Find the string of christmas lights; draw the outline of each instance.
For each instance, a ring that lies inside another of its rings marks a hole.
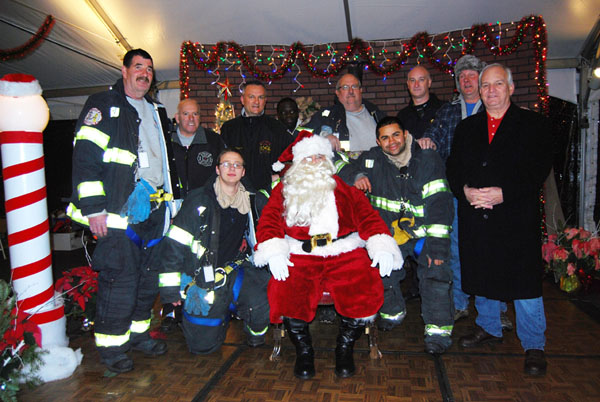
[[[464,54],[472,54],[477,43],[482,43],[495,56],[500,57],[509,55],[518,49],[527,38],[531,38],[534,48],[535,74],[539,104],[541,111],[548,114],[548,92],[546,82],[547,35],[545,23],[542,16],[525,16],[516,24],[502,24],[501,22],[473,25],[468,33],[461,31],[461,38],[452,38],[450,33],[431,35],[426,32],[418,32],[410,40],[403,39],[366,42],[357,37],[348,43],[343,51],[337,51],[332,44],[312,45],[306,46],[299,42],[295,42],[287,48],[282,45],[268,45],[269,49],[263,49],[264,46],[243,47],[235,42],[220,42],[214,45],[205,45],[188,41],[182,43],[180,54],[180,88],[184,98],[189,97],[189,74],[192,63],[198,70],[210,72],[221,64],[236,65],[245,80],[244,69],[254,77],[268,83],[280,79],[294,70],[294,80],[300,89],[303,85],[297,81],[302,66],[314,77],[330,80],[340,74],[349,63],[362,61],[367,69],[383,79],[398,72],[411,56],[415,56],[418,63],[426,63],[447,74],[453,74],[454,63]],[[458,55],[454,58],[449,55],[453,50]],[[508,35],[510,31],[515,31],[509,41]],[[381,47],[381,51],[375,51],[375,47]],[[319,54],[318,48],[325,49]],[[434,43],[437,37],[441,42]]]

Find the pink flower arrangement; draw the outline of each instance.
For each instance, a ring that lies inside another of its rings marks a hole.
[[[542,257],[547,264],[546,271],[553,272],[556,282],[561,281],[561,289],[564,286],[570,288],[563,290],[571,291],[575,290],[579,287],[580,281],[584,282],[584,285],[588,285],[592,278],[600,278],[600,263],[599,259],[600,245],[600,238],[581,228],[571,228],[567,227],[555,234],[549,235],[547,240],[542,247]]]

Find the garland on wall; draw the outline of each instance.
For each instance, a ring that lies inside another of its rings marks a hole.
[[[375,53],[375,46],[358,38],[353,39],[341,54],[330,44],[304,46],[301,42],[295,42],[287,49],[283,46],[270,46],[270,50],[254,45],[254,57],[250,57],[251,50],[232,41],[206,46],[189,41],[183,42],[180,51],[180,87],[183,98],[189,97],[190,67],[192,63],[200,70],[215,75],[219,79],[219,68],[223,65],[227,71],[234,66],[245,80],[244,68],[251,76],[266,82],[282,79],[287,73],[295,72],[294,80],[300,89],[302,85],[297,79],[301,72],[300,64],[314,77],[328,80],[340,74],[349,63],[360,61],[364,62],[366,68],[384,79],[400,70],[410,56],[416,56],[419,63],[427,61],[433,67],[447,74],[452,74],[454,65],[463,54],[472,54],[477,43],[482,42],[494,56],[506,56],[517,50],[530,34],[534,47],[535,76],[539,102],[544,113],[548,112],[548,94],[546,80],[547,32],[543,17],[530,15],[522,18],[516,25],[512,39],[505,45],[501,44],[503,32],[502,22],[495,22],[498,28],[494,29],[492,24],[474,24],[466,36],[461,30],[461,38],[452,38],[450,33],[431,35],[426,32],[417,33],[410,40],[401,40],[375,41],[381,49]],[[453,59],[448,53],[460,47],[460,55]],[[327,48],[320,54],[314,52],[320,46]],[[509,28],[504,27],[505,32],[509,33]],[[398,44],[393,51],[394,43]]]
[[[21,59],[25,57],[38,47],[40,46],[43,41],[47,38],[55,23],[55,19],[50,15],[48,15],[43,23],[35,34],[23,45],[9,49],[0,49],[0,59],[3,61],[7,61],[17,59]]]

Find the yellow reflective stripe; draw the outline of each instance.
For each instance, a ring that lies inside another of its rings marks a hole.
[[[343,167],[347,165],[348,163],[341,159],[338,159],[334,164],[336,171],[336,173],[339,173]]]
[[[135,161],[137,157],[129,151],[117,148],[111,148],[105,150],[103,157],[103,162],[108,163],[116,163],[131,166]]]
[[[422,238],[426,236],[427,234],[425,227],[421,226],[415,229],[414,228],[414,232],[415,238]]]
[[[453,328],[453,326],[452,325],[446,326],[439,326],[432,324],[427,324],[425,327],[425,335],[432,335],[451,336]]]
[[[259,192],[263,194],[266,198],[270,198],[270,194],[264,189],[260,189]]]
[[[151,319],[149,317],[147,320],[139,321],[132,321],[130,329],[131,332],[136,333],[141,333],[146,332],[148,329],[149,331]]]
[[[263,330],[259,331],[253,331],[247,324],[246,326],[251,335],[255,336],[259,336],[263,335],[267,332],[268,328],[268,326],[266,326]]]
[[[426,232],[427,232],[427,236],[431,237],[444,238],[449,238],[450,236],[451,227],[446,225],[436,224],[431,224],[433,225],[429,225],[425,226]]]
[[[371,205],[377,208],[392,212],[396,212],[407,211],[411,212],[415,217],[424,217],[424,206],[422,205],[415,206],[406,201],[396,200],[391,200],[383,197],[379,197],[369,193],[369,198]]]
[[[181,273],[177,272],[171,272],[167,273],[160,273],[159,276],[159,287],[180,286],[181,282]]]
[[[78,199],[95,196],[106,196],[104,189],[102,181],[88,181],[79,183],[77,187],[78,195]]]
[[[422,191],[422,198],[426,198],[434,194],[441,192],[449,192],[449,185],[445,179],[437,179],[439,180],[434,180],[424,185]]]
[[[82,126],[76,135],[73,143],[74,147],[78,140],[88,140],[92,142],[102,149],[102,150],[106,150],[110,139],[110,136],[95,128],[88,126]]]
[[[120,229],[124,230],[128,227],[127,217],[122,217],[119,215],[112,213],[108,213],[107,220],[107,227],[116,229]],[[68,206],[66,211],[68,216],[74,221],[89,227],[89,221],[87,217],[82,215],[81,210],[76,207],[72,202]]]
[[[280,183],[281,179],[279,176],[277,179],[271,182],[271,189],[274,189],[277,185],[278,184]]]
[[[381,317],[382,318],[388,320],[395,321],[402,320],[406,315],[406,311],[401,311],[400,313],[393,315],[387,314],[380,312],[379,313]]]
[[[171,225],[166,235],[169,238],[183,245],[191,248],[194,240],[193,235],[175,225]]]
[[[111,335],[98,333],[96,330],[95,335],[95,340],[96,346],[101,347],[109,347],[120,346],[124,344],[129,341],[131,331],[129,330],[123,335]]]
[[[197,240],[196,240],[192,243],[191,247],[192,253],[196,254],[196,255],[199,260],[203,255],[205,253],[206,249],[204,246],[202,246],[201,242]]]
[[[315,132],[313,131],[315,130],[307,127],[299,126],[297,127],[296,128],[296,129],[298,132],[303,131],[307,131],[311,133]]]

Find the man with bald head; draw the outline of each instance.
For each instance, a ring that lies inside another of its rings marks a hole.
[[[201,187],[214,172],[217,162],[216,158],[225,147],[221,137],[213,131],[205,128],[200,125],[199,105],[194,99],[184,99],[179,103],[175,117],[177,124],[177,129],[171,132],[171,140],[183,198],[191,190]]]
[[[377,122],[386,116],[375,105],[363,99],[362,95],[363,91],[362,84],[355,75],[348,73],[341,76],[336,85],[336,97],[338,101],[333,105],[315,114],[307,125],[318,134],[327,137],[336,151],[343,150],[357,153],[377,146],[374,134]]]
[[[178,208],[190,191],[203,186],[208,179],[214,174],[218,156],[225,147],[221,137],[212,130],[204,128],[200,125],[199,105],[195,99],[183,99],[178,105],[175,120],[178,126],[170,132],[171,144],[176,165],[181,198],[177,202]],[[170,332],[181,320],[181,306],[175,308],[171,303],[163,304],[161,328],[163,332]]]
[[[444,102],[438,99],[436,95],[430,92],[432,81],[429,71],[421,65],[416,65],[408,74],[407,85],[411,98],[409,105],[402,109],[397,115],[404,126],[411,134],[417,140],[422,138],[425,131],[430,125],[433,120],[438,109],[442,106]],[[420,141],[419,145],[424,145]]]

